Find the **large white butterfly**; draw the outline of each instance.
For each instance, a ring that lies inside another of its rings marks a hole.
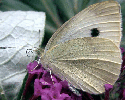
[[[117,79],[119,75],[121,66],[121,55],[119,47],[121,39],[121,17],[120,6],[117,2],[113,1],[104,1],[106,2],[97,3],[90,6],[79,13],[65,23],[56,31],[47,44],[45,48],[44,54],[41,58],[41,61],[45,68],[49,67],[51,68],[53,73],[55,74],[63,80],[66,80],[75,87],[82,90],[93,94],[97,94],[102,93],[105,91],[104,86],[104,84],[109,84],[113,85]]]

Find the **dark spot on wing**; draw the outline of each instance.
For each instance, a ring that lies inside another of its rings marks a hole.
[[[99,32],[100,33],[98,29],[97,28],[93,28],[92,30],[91,28],[91,37],[95,37],[99,36]]]

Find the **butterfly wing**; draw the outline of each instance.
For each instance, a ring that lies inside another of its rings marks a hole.
[[[79,13],[62,25],[53,35],[47,44],[45,48],[45,52],[54,46],[58,44],[63,43],[66,41],[77,38],[86,37],[91,37],[91,29],[96,28],[98,29],[100,33],[98,37],[107,38],[111,40],[118,46],[119,46],[121,39],[121,18],[120,5],[115,1],[104,1],[106,2],[97,3],[90,6]]]
[[[55,74],[59,77],[64,80],[66,80],[75,87],[78,88],[82,89],[84,91],[88,91],[86,92],[97,94],[102,93],[105,91],[104,86],[104,84],[109,84],[113,85],[114,83],[117,79],[119,75],[121,66],[121,62],[120,51],[119,49],[111,40],[103,38],[93,37],[85,37],[83,38],[79,38],[70,40],[65,42],[66,43],[61,43],[53,47],[49,50],[47,51],[46,56],[46,61],[49,67],[51,67],[54,74]]]
[[[41,59],[45,66],[47,65],[52,68],[53,73],[58,75],[61,79],[66,80],[65,79],[74,86],[90,93],[98,94],[99,93],[103,93],[104,91],[104,84],[114,84],[118,77],[120,72],[121,62],[121,56],[119,47],[121,39],[121,22],[120,7],[118,3],[114,1],[106,1],[104,2],[98,3],[90,6],[84,10],[79,13],[64,24],[57,30],[49,41],[45,49],[43,58]],[[96,28],[99,32],[99,36],[97,37],[91,37],[91,30],[93,29]]]

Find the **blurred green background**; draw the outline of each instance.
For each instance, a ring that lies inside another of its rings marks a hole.
[[[3,11],[14,11],[18,10],[27,11],[42,11],[46,13],[46,21],[45,30],[44,41],[42,43],[42,47],[46,47],[45,46],[49,39],[52,35],[61,25],[72,17],[80,11],[87,7],[88,6],[95,3],[105,1],[107,0],[0,0],[0,10]],[[123,35],[121,45],[123,47],[125,47],[125,30],[124,31],[125,23],[125,0],[114,0],[117,1],[121,4],[122,18],[123,24],[122,22],[123,33],[122,31]]]

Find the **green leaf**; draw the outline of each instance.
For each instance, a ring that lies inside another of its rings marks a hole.
[[[64,21],[66,21],[75,15],[73,5],[73,0],[54,0],[54,2],[59,10],[59,12],[57,12],[61,15],[61,19],[62,17]]]
[[[75,13],[76,14],[82,10],[86,7],[90,0],[73,0],[74,11]]]
[[[121,6],[122,18],[122,23],[123,21],[122,26],[122,36],[121,47],[124,47],[125,49],[125,2],[121,2]]]
[[[22,96],[23,90],[24,92],[25,85],[28,77],[28,73],[27,73],[23,81],[23,83],[18,94],[17,99],[18,100],[20,100]]]
[[[33,12],[34,9],[29,6],[22,3],[21,1],[17,0],[2,0],[0,7],[1,12],[2,11],[6,11],[17,10],[21,10],[25,11],[32,10]]]
[[[0,85],[0,100],[7,100],[7,98],[5,96],[4,91],[1,84]]]

